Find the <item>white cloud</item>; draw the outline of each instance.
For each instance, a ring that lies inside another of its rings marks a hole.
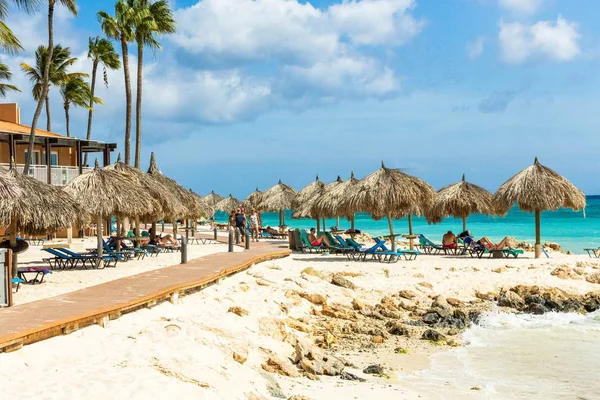
[[[276,58],[288,61],[311,63],[332,57],[346,49],[348,45],[380,45],[384,44],[401,45],[421,31],[424,22],[416,20],[409,13],[414,5],[414,0],[353,0],[333,5],[324,10],[313,7],[309,2],[301,3],[295,0],[202,0],[193,7],[177,10],[178,32],[170,38],[174,43],[193,54],[201,54],[206,58],[219,61],[240,60],[260,60]]]
[[[511,23],[500,22],[499,40],[502,52],[502,57],[505,62],[516,64],[524,62],[531,58],[545,58],[557,61],[569,61],[581,53],[578,41],[580,37],[577,28],[577,24],[569,21],[559,16],[556,21],[540,21],[532,25],[515,22]]]
[[[409,13],[416,3],[412,0],[365,0],[359,1],[353,0],[330,6],[327,13],[335,29],[342,34],[347,34],[353,43],[366,45],[387,44],[403,44],[420,32],[424,26],[424,22],[416,19]]]
[[[477,58],[482,55],[483,51],[484,51],[485,37],[481,36],[480,36],[472,42],[468,43],[466,47],[467,52],[469,59],[473,60]]]
[[[507,10],[516,14],[527,15],[531,15],[535,13],[541,6],[544,0],[499,0],[499,5],[503,8]]]

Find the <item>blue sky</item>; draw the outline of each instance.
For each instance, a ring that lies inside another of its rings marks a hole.
[[[382,160],[430,182],[436,189],[459,179],[464,172],[468,180],[494,191],[506,179],[531,164],[536,156],[590,194],[600,193],[599,170],[600,141],[597,137],[600,126],[599,78],[600,31],[594,18],[600,11],[600,3],[592,0],[363,0],[357,1],[223,0],[173,0],[178,27],[177,34],[162,39],[164,49],[146,57],[143,135],[143,167],[147,165],[150,150],[155,152],[162,171],[204,195],[213,190],[243,198],[258,186],[262,191],[281,179],[299,190],[318,174],[325,181],[348,177],[352,169],[359,178],[378,168]],[[20,103],[23,123],[29,124],[34,108],[27,82],[18,69],[18,62],[29,61],[36,46],[47,41],[43,12],[29,17],[13,10],[7,22],[20,36],[27,51],[15,56],[0,55],[14,72],[14,81],[24,92],[5,99]],[[57,12],[56,42],[69,46],[81,60],[73,69],[91,71],[90,63],[85,59],[88,36],[101,34],[95,15],[98,10],[113,12],[114,1],[80,1],[80,17],[72,19],[63,9]],[[109,72],[110,87],[99,86],[98,94],[106,104],[96,108],[93,136],[97,139],[116,142],[122,150],[124,123],[123,71]],[[52,91],[53,130],[64,132],[64,121],[59,92]],[[72,110],[74,136],[85,135],[86,111]]]

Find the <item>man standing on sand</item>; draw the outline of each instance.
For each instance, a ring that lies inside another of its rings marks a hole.
[[[237,231],[238,229],[241,237],[240,239],[243,243],[244,241],[245,233],[246,221],[246,217],[245,215],[239,207],[235,216],[235,225]]]

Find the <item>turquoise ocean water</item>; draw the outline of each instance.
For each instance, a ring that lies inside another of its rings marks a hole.
[[[584,247],[600,247],[600,196],[588,196],[585,212],[575,212],[565,209],[543,212],[541,216],[541,228],[542,242],[559,242],[565,250],[570,250],[575,253],[582,253]],[[510,235],[520,241],[534,242],[535,236],[534,214],[522,212],[515,207],[504,217],[488,217],[476,214],[470,216],[467,222],[467,227],[475,237],[487,236],[496,241]],[[450,218],[437,225],[429,225],[423,217],[413,217],[413,232],[423,234],[436,241],[440,241],[443,234],[449,230],[459,233],[462,229],[462,220]],[[389,233],[388,224],[386,219],[375,221],[367,214],[361,213],[356,215],[355,227],[372,235],[384,235]],[[286,212],[285,224],[295,228],[308,228],[316,226],[316,221],[307,219],[292,219],[290,210]],[[263,226],[278,226],[278,213],[262,213]],[[408,233],[408,226],[407,219],[393,220],[395,233],[401,234]],[[340,218],[340,229],[350,229],[350,224],[346,219]],[[216,221],[226,221],[226,214],[218,213],[216,217]],[[337,224],[335,219],[326,220],[328,227]]]

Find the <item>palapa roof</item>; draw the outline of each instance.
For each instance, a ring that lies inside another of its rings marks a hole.
[[[0,196],[0,223],[4,226],[10,225],[12,219],[16,218],[20,230],[30,234],[38,234],[50,231],[55,231],[67,227],[72,224],[77,224],[88,221],[89,216],[83,207],[79,206],[70,195],[59,188],[48,184],[23,174],[13,169],[7,170],[0,168],[0,180],[15,181],[21,195],[11,198]]]
[[[260,201],[262,194],[262,193],[257,187],[256,190],[249,195],[247,197],[242,203],[242,206],[246,209],[256,208],[257,205]]]
[[[73,196],[76,202],[87,210],[94,217],[105,217],[113,215],[121,217],[134,217],[154,214],[159,207],[158,202],[129,175],[109,169],[100,168],[96,159],[96,165],[94,169],[79,176],[68,182],[64,189],[68,193]]]
[[[492,215],[496,213],[493,196],[489,191],[479,186],[466,182],[464,173],[460,182],[445,186],[436,193],[434,204],[426,214],[428,222],[433,223],[438,223],[449,216],[457,218],[467,218],[470,214],[477,213],[488,215]]]
[[[273,212],[280,211],[291,208],[294,199],[296,195],[296,193],[293,188],[283,183],[279,180],[278,184],[275,185],[263,193],[260,201],[256,208],[261,211],[271,211]]]
[[[202,216],[201,210],[196,208],[196,201],[193,195],[189,193],[187,189],[180,185],[174,180],[162,174],[156,164],[154,153],[152,151],[151,155],[150,164],[147,173],[160,182],[184,205],[185,211],[184,215],[180,215],[181,218],[194,218]]]
[[[148,214],[147,217],[154,220],[160,218],[171,219],[185,216],[188,212],[186,207],[175,194],[173,194],[170,188],[163,184],[163,180],[157,179],[155,175],[147,174],[136,168],[122,162],[120,152],[116,162],[103,168],[130,175],[139,185],[149,192],[149,193],[160,205],[155,214]]]
[[[194,200],[195,208],[198,217],[203,217],[207,218],[212,215],[214,214],[214,209],[207,204],[206,203],[202,197],[194,192],[190,189],[189,192],[192,196]]]
[[[503,184],[494,195],[493,199],[500,214],[506,214],[516,202],[521,210],[528,212],[551,210],[556,210],[560,208],[570,208],[576,211],[585,208],[586,202],[584,193],[569,181],[551,169],[540,164],[536,156],[533,165],[516,174]]]
[[[224,199],[225,198],[216,193],[215,194],[214,190],[209,194],[204,197],[204,199],[205,203],[211,207],[214,208],[215,205],[220,201]]]
[[[327,185],[325,192],[317,202],[315,205],[316,211],[319,216],[330,218],[341,216],[350,218],[358,211],[353,209],[352,209],[348,201],[348,195],[356,189],[356,186],[360,181],[356,179],[353,172],[348,180],[340,182],[337,181],[332,184]]]
[[[292,204],[294,211],[292,215],[293,218],[316,218],[321,216],[319,215],[314,207],[316,203],[324,193],[325,189],[325,184],[319,180],[318,175],[315,180],[297,193]]]
[[[354,191],[348,197],[348,207],[360,212],[367,212],[375,219],[380,219],[384,217],[401,218],[409,214],[416,215],[424,215],[433,204],[435,196],[435,191],[429,184],[420,179],[395,169],[388,168],[382,163],[382,167],[366,177],[357,184]]]
[[[2,168],[0,175],[0,200],[5,202],[19,197],[22,193],[22,189],[19,185],[16,179],[11,174],[5,173],[8,171]]]
[[[214,209],[220,211],[229,212],[233,210],[237,210],[241,206],[241,202],[237,199],[232,197],[231,193],[229,196],[220,201],[216,204],[215,203]]]

